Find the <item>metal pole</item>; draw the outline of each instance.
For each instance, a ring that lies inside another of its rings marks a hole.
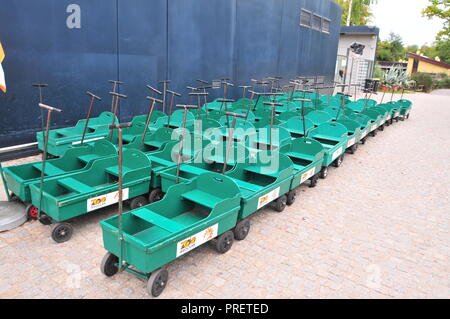
[[[175,96],[181,97],[181,94],[178,93],[170,90],[167,90],[168,93],[171,94],[171,98],[170,107],[168,118],[167,127],[166,125],[167,129],[170,125],[170,119],[172,114],[174,102]]]
[[[224,164],[222,170],[222,174],[225,174],[226,168],[228,161],[229,157],[229,153],[231,149],[231,142],[235,139],[233,138],[234,134],[234,131],[237,117],[239,117],[244,118],[245,116],[241,114],[228,112],[226,114],[227,118],[229,116],[233,116],[233,120],[231,128],[229,128],[229,134],[227,143],[226,154]]]
[[[153,112],[156,102],[161,103],[163,103],[163,101],[157,99],[152,97],[148,97],[148,96],[145,98],[153,102],[150,105],[149,110],[147,114],[146,121],[142,137],[141,138],[140,144],[139,146],[139,150],[141,150],[143,145],[148,128],[149,124],[150,124],[151,116]]]
[[[93,106],[94,100],[96,99],[100,101],[101,99],[101,98],[88,91],[85,93],[90,96],[91,96],[91,99],[87,114],[86,119],[85,125],[83,131],[82,137],[80,142],[80,146],[82,146],[84,141],[85,136],[88,125],[90,119],[91,113]]]
[[[177,105],[177,107],[182,108],[184,108],[184,114],[182,128],[182,134],[180,143],[179,152],[177,159],[176,178],[176,179],[175,183],[178,184],[179,182],[179,176],[183,147],[185,132],[186,121],[187,113],[187,109],[190,108],[197,108],[197,106],[193,105]]]
[[[111,126],[115,124],[115,120],[119,105],[119,99],[122,98],[127,98],[127,96],[125,95],[114,92],[110,92],[111,95],[115,96],[116,99],[114,108],[113,109],[113,114]],[[108,139],[111,140],[112,140],[112,133],[113,131],[111,129]]]

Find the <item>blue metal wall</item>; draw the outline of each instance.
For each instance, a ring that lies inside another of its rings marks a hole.
[[[195,79],[213,80],[228,77],[237,85],[249,83],[250,79],[278,75],[287,80],[298,75],[324,75],[333,80],[339,35],[341,8],[331,0],[134,0],[90,0],[0,0],[0,39],[7,55],[3,64],[7,85],[7,94],[0,93],[0,147],[34,141],[34,131],[41,129],[40,111],[37,106],[37,90],[31,87],[31,83],[48,83],[49,87],[44,90],[44,102],[64,109],[64,114],[54,116],[54,127],[68,126],[85,117],[88,99],[84,92],[89,90],[104,98],[95,107],[95,115],[110,108],[111,99],[108,93],[112,87],[106,80],[119,79],[125,82],[120,91],[130,97],[121,103],[120,120],[125,121],[146,111],[148,104],[144,97],[150,94],[144,84],[161,87],[157,82],[164,79],[172,80],[170,88],[185,95],[180,101],[187,101],[186,85],[195,85]],[[301,7],[332,20],[330,35],[298,26]],[[81,28],[68,29],[66,19],[71,14],[65,11],[69,4],[78,4],[81,9]],[[223,90],[213,90],[211,98],[221,95]],[[242,93],[236,88],[230,93],[235,96]]]

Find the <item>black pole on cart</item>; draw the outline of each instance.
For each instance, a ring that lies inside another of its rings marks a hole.
[[[153,111],[156,103],[163,103],[163,101],[155,98],[153,97],[148,97],[148,96],[145,98],[151,101],[148,113],[147,114],[144,130],[141,139],[139,147],[139,150],[141,150],[147,133]]]
[[[173,109],[174,102],[175,98],[175,96],[180,97],[181,97],[181,94],[178,93],[170,90],[167,90],[167,93],[171,94],[170,103],[170,108],[168,116],[168,121],[166,127],[167,129],[170,125],[170,121]]]
[[[184,114],[182,126],[181,141],[180,139],[179,153],[177,159],[176,178],[175,183],[178,184],[179,180],[179,176],[181,161],[183,149],[184,139],[185,133],[186,121],[188,109],[192,109],[197,108],[199,107],[195,105],[177,105],[178,108],[184,108]]]
[[[117,93],[117,89],[120,87],[118,86],[125,83],[120,81],[114,80],[108,80],[109,83],[112,83],[112,92]],[[115,98],[116,97],[112,96],[111,107],[111,113],[113,112],[115,103]]]
[[[162,96],[163,94],[162,101],[163,101],[162,106],[162,110],[165,114],[166,106],[166,97],[168,88],[168,84],[172,81],[168,80],[163,80],[158,82],[163,84],[163,89]]]
[[[48,87],[48,84],[40,83],[36,83],[38,84],[32,84],[33,87],[37,87],[38,88],[39,98],[39,102],[37,103],[43,103],[42,87],[43,88]],[[45,126],[43,110],[42,108],[40,109],[41,115],[41,128],[44,135],[44,133]]]
[[[275,106],[283,106],[283,104],[274,102],[264,102],[264,105],[270,105],[271,107],[271,114],[270,123],[269,142],[269,150],[272,150],[272,131],[274,119],[275,113]]]
[[[240,86],[238,87],[243,89],[242,104],[242,109],[245,109],[245,103],[246,93],[247,89],[251,88],[253,86],[248,86],[242,85],[244,86]]]
[[[114,92],[110,92],[110,93],[115,99],[115,101],[113,109],[113,114],[112,121],[111,125],[114,125],[116,116],[119,106],[119,99],[122,98],[126,99],[128,97],[125,95]],[[112,130],[110,130],[109,137],[109,138],[107,139],[112,140]]]
[[[123,168],[123,146],[122,129],[133,126],[131,123],[125,123],[123,124],[118,124],[110,125],[109,128],[112,132],[116,128],[118,131],[118,234],[119,256],[119,271],[123,270],[123,247],[122,243],[123,239],[122,224],[123,202],[123,176],[122,172]]]
[[[201,79],[199,79],[195,80],[203,85],[203,87],[199,88],[203,90],[203,93],[207,93],[207,91],[205,90],[212,88],[212,86],[209,86],[209,82]],[[204,98],[204,104],[207,104],[207,95],[205,95]]]
[[[305,102],[309,102],[312,100],[308,99],[305,99],[300,98],[296,99],[293,100],[297,101],[301,101],[302,105],[302,110],[301,115],[302,113],[302,120],[303,124],[304,136],[302,137],[306,138],[306,133],[307,135],[306,128],[306,124],[304,108],[304,104]]]
[[[46,109],[47,111],[47,118],[45,131],[44,142],[44,148],[42,156],[42,164],[40,178],[40,188],[39,201],[38,210],[37,214],[39,219],[41,216],[42,203],[43,191],[43,183],[45,170],[45,166],[47,155],[47,148],[48,144],[49,130],[51,123],[51,117],[53,112],[61,113],[64,112],[60,109],[53,107],[40,103],[37,105],[42,109],[40,110]]]
[[[229,153],[231,149],[231,144],[233,140],[234,132],[236,124],[236,121],[237,117],[245,118],[245,115],[237,113],[230,112],[226,112],[225,114],[228,118],[228,116],[233,116],[233,119],[231,127],[229,129],[229,134],[227,144],[225,160],[223,166],[222,170],[222,174],[226,173],[225,172],[229,157]]]
[[[90,119],[91,113],[93,106],[95,100],[101,101],[101,98],[88,91],[85,93],[91,97],[90,102],[87,113],[86,120],[84,127],[80,144],[82,147],[84,140],[85,136],[88,125]]]
[[[197,103],[198,109],[197,114],[197,118],[200,119],[201,98],[202,96],[206,98],[207,94],[208,95],[210,94],[206,92],[192,92],[188,94],[190,95],[188,96],[193,97],[197,96]]]
[[[246,113],[245,119],[247,119],[249,114],[252,103],[253,103],[254,97],[256,93],[255,91],[251,90],[248,91],[251,93],[251,94]]]
[[[224,86],[224,96],[222,100],[218,100],[218,102],[220,102],[222,101],[220,109],[220,111],[222,111],[224,103],[223,101],[229,100],[228,99],[228,92],[229,86],[235,87],[234,86],[232,83],[228,82],[229,79],[228,78],[224,78],[223,80],[222,78],[222,82]],[[225,101],[225,112],[227,112],[227,106]]]

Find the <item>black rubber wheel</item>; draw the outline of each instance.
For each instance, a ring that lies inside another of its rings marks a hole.
[[[287,193],[287,196],[286,203],[289,207],[291,205],[295,202],[296,198],[296,191],[294,190],[292,190]]]
[[[318,174],[314,175],[314,176],[310,178],[310,183],[309,187],[312,188],[316,187],[317,184],[319,179],[319,175]]]
[[[286,208],[287,204],[287,197],[285,194],[274,201],[272,207],[273,205],[274,210],[278,211],[276,212],[281,212]]]
[[[147,285],[147,289],[148,293],[152,295],[154,297],[158,297],[164,290],[167,285],[169,275],[167,270],[163,268],[161,268],[151,273],[150,277],[148,280]]]
[[[133,210],[140,207],[144,206],[148,204],[148,200],[143,196],[137,196],[131,200],[129,205],[131,210]]]
[[[234,235],[234,239],[239,240],[244,240],[247,236],[250,230],[250,222],[248,218],[247,218],[239,221],[233,230]]]
[[[233,244],[234,240],[234,235],[232,231],[228,231],[222,234],[213,241],[215,244],[216,251],[222,254],[228,252],[231,248]]]
[[[384,131],[384,124],[382,125],[378,128],[380,131]]]
[[[343,153],[342,155],[337,158],[333,163],[333,166],[337,168],[338,167],[340,167],[343,161],[344,157]]]
[[[38,219],[40,223],[47,226],[52,224],[52,218],[49,216],[45,214],[42,214],[41,212],[41,217]]]
[[[73,233],[73,226],[67,222],[63,222],[58,224],[53,228],[51,235],[52,239],[57,243],[62,243],[68,241],[72,237]]]
[[[371,135],[369,136],[375,137],[377,134],[376,130],[373,131],[369,133]]]
[[[152,190],[149,195],[149,199],[148,202],[151,203],[156,202],[160,200],[164,197],[164,194],[160,188],[156,188]]]
[[[327,178],[328,174],[328,167],[323,167],[320,172],[319,174],[320,178],[325,179]]]
[[[117,265],[119,261],[119,258],[109,252],[107,252],[104,256],[101,262],[100,269],[103,274],[108,277],[110,277],[114,275],[118,272],[118,268]]]
[[[357,143],[356,143],[349,148],[349,153],[351,154],[355,154],[355,153],[357,149]]]
[[[25,209],[27,218],[29,220],[37,220],[38,218],[38,207],[37,207],[30,203],[30,204],[27,205]]]
[[[406,115],[406,119],[409,119],[409,113]]]

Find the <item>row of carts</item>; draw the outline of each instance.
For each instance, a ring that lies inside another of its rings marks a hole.
[[[61,243],[71,239],[74,229],[70,221],[74,218],[118,203],[118,214],[100,222],[106,254],[101,263],[101,271],[107,276],[112,276],[119,271],[126,271],[145,279],[149,293],[154,296],[160,296],[168,281],[167,263],[210,241],[219,253],[226,253],[236,240],[244,240],[250,230],[250,216],[268,205],[279,213],[296,200],[296,189],[304,183],[314,188],[319,180],[327,177],[331,166],[340,167],[346,153],[355,154],[359,145],[396,121],[410,118],[411,102],[403,99],[381,104],[370,98],[371,92],[367,91],[364,99],[352,100],[349,94],[321,95],[316,87],[313,91],[305,79],[294,79],[287,87],[272,86],[270,90],[258,90],[258,82],[254,82],[252,87],[242,86],[245,95],[237,101],[227,98],[229,79],[223,79],[224,97],[208,103],[206,82],[199,88],[191,88],[190,103],[180,105],[173,102],[181,95],[166,88],[161,92],[149,86],[153,96],[149,96],[148,114],[136,116],[128,123],[119,123],[117,116],[118,100],[127,96],[112,92],[111,111],[101,113],[98,118],[89,118],[93,102],[88,111],[88,117],[69,128],[49,130],[51,114],[62,110],[42,104],[38,104],[48,112],[47,130],[37,133],[38,146],[43,150],[43,161],[2,168],[2,178],[10,200],[23,203],[30,219],[38,219],[43,225],[52,225],[51,235],[55,242]],[[128,203],[129,211],[123,212],[123,203]],[[92,102],[99,97],[88,92]],[[155,110],[161,103],[163,111]],[[156,98],[163,94],[165,99]]]

